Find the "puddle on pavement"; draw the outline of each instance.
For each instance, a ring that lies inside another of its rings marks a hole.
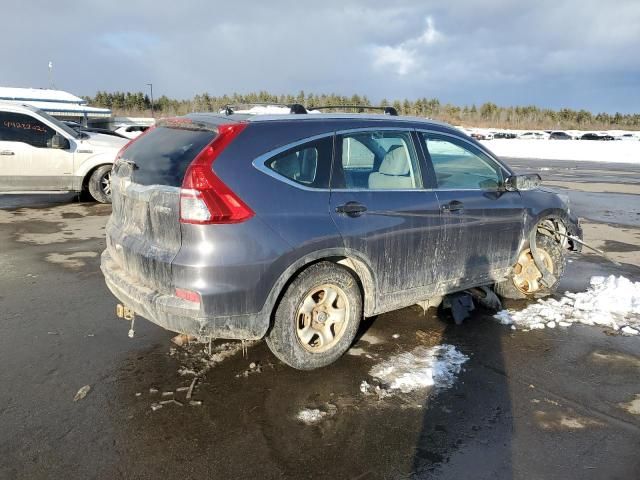
[[[591,353],[590,357],[590,361],[596,363],[603,364],[610,368],[614,367],[626,369],[631,368],[636,369],[640,369],[640,357],[618,352],[611,352],[598,350]]]
[[[111,210],[111,205],[95,204],[66,204],[59,206],[41,209],[23,208],[15,210],[0,210],[0,224],[10,224],[15,226],[14,239],[19,242],[42,245],[100,238],[104,237],[104,228]]]
[[[623,253],[630,252],[635,252],[640,251],[640,246],[633,244],[626,243],[614,240],[606,239],[604,242],[604,251],[609,252]]]

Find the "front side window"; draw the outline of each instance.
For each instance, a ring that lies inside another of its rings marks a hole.
[[[421,136],[435,171],[438,189],[489,190],[495,190],[502,187],[503,182],[503,170],[495,161],[479,149],[460,139],[436,134],[422,133]]]
[[[56,132],[51,128],[40,121],[28,115],[10,112],[0,112],[0,141],[6,141],[26,143],[34,147],[43,148],[51,147],[51,141]]]
[[[341,135],[338,139],[340,153],[336,161],[332,184],[332,188],[376,190],[401,190],[422,188],[422,181],[418,162],[410,132],[402,131],[370,131]]]
[[[276,155],[265,163],[268,168],[288,179],[301,185],[311,188],[328,188],[331,168],[331,164],[333,145],[333,137],[327,137],[297,146]]]

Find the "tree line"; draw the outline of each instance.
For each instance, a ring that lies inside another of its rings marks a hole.
[[[215,96],[205,93],[196,95],[191,99],[183,100],[173,99],[163,95],[154,100],[153,109],[155,114],[161,116],[183,115],[190,112],[201,111],[219,111],[227,105],[237,105],[257,103],[288,104],[299,103],[307,107],[333,105],[394,106],[400,114],[432,118],[456,125],[503,128],[526,129],[530,128],[551,129],[640,129],[640,114],[604,113],[593,113],[584,109],[576,110],[565,108],[556,110],[534,106],[502,106],[489,102],[480,105],[460,106],[441,102],[435,98],[425,98],[397,100],[382,99],[377,105],[366,96],[356,94],[349,96],[333,94],[314,94],[301,91],[296,95],[277,95],[264,91],[255,93]],[[83,97],[93,106],[111,108],[116,115],[145,116],[151,113],[151,98],[142,92],[112,92],[98,91],[94,97]]]

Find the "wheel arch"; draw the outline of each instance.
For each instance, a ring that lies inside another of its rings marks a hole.
[[[91,177],[96,170],[104,166],[112,166],[113,164],[109,162],[104,162],[106,163],[101,163],[97,164],[92,167],[86,172],[82,178],[82,182],[80,186],[81,192],[88,192],[88,184]]]
[[[313,265],[324,261],[336,264],[348,270],[357,282],[362,296],[364,317],[372,316],[375,309],[377,296],[375,275],[367,261],[359,253],[340,248],[312,252],[294,262],[281,274],[269,293],[265,307],[271,315],[281,300],[288,287],[300,273]]]
[[[540,233],[547,234],[550,230],[553,234],[552,237],[557,233],[555,240],[559,242],[564,249],[576,251],[580,250],[578,243],[570,240],[567,236],[570,235],[581,236],[579,228],[565,210],[553,208],[544,210],[531,219],[526,228],[524,238],[525,240],[524,245],[526,249],[529,245],[529,238],[531,233],[534,229]],[[541,231],[542,226],[545,231]]]

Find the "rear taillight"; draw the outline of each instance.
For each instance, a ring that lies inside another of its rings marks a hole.
[[[252,217],[254,213],[239,197],[216,176],[212,168],[212,164],[217,157],[245,128],[247,124],[226,124],[218,127],[218,135],[193,161],[189,166],[184,177],[180,195],[180,219],[181,223],[202,224],[212,224],[239,223]]]

